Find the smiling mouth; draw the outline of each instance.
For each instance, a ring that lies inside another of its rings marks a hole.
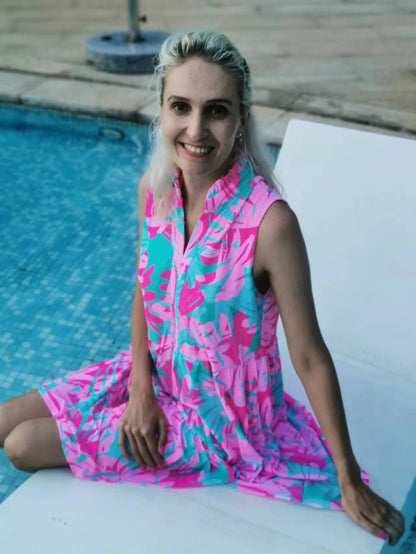
[[[213,147],[198,147],[185,143],[180,143],[183,148],[187,151],[194,154],[199,155],[203,155],[207,154],[213,150]]]

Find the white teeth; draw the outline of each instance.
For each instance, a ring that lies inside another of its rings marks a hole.
[[[187,144],[183,144],[184,148],[194,153],[201,154],[208,153],[210,150],[210,148],[203,148],[195,147],[191,145]]]

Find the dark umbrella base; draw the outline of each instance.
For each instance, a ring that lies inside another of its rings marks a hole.
[[[107,72],[131,74],[140,73],[152,73],[154,69],[155,59],[160,50],[161,45],[170,34],[160,31],[141,31],[140,35],[143,40],[139,42],[132,43],[126,42],[130,34],[126,31],[113,31],[91,37],[86,44],[86,56],[87,62],[94,65],[98,70]]]

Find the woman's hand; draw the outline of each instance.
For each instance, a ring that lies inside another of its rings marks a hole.
[[[343,508],[354,521],[376,536],[382,533],[389,536],[389,543],[393,546],[399,541],[404,531],[405,525],[405,521],[401,512],[375,493],[360,479],[353,483],[341,484],[342,497],[341,502]]]
[[[130,399],[127,407],[121,418],[119,426],[119,446],[122,453],[125,458],[130,461],[126,446],[126,440],[128,440],[132,454],[135,460],[140,467],[146,469],[149,467],[155,469],[159,466],[163,466],[164,462],[160,452],[167,442],[168,422],[162,409],[158,403],[153,390],[143,393],[135,393],[130,392]]]

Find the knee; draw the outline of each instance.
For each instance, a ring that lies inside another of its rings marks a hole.
[[[25,421],[16,426],[6,438],[4,444],[4,450],[7,457],[16,469],[27,472],[32,472],[36,470],[30,466],[30,454],[31,450],[30,439],[31,433],[29,421]]]
[[[8,435],[13,428],[13,425],[10,416],[9,412],[5,404],[1,404],[0,407],[0,448],[4,447],[5,440]]]

